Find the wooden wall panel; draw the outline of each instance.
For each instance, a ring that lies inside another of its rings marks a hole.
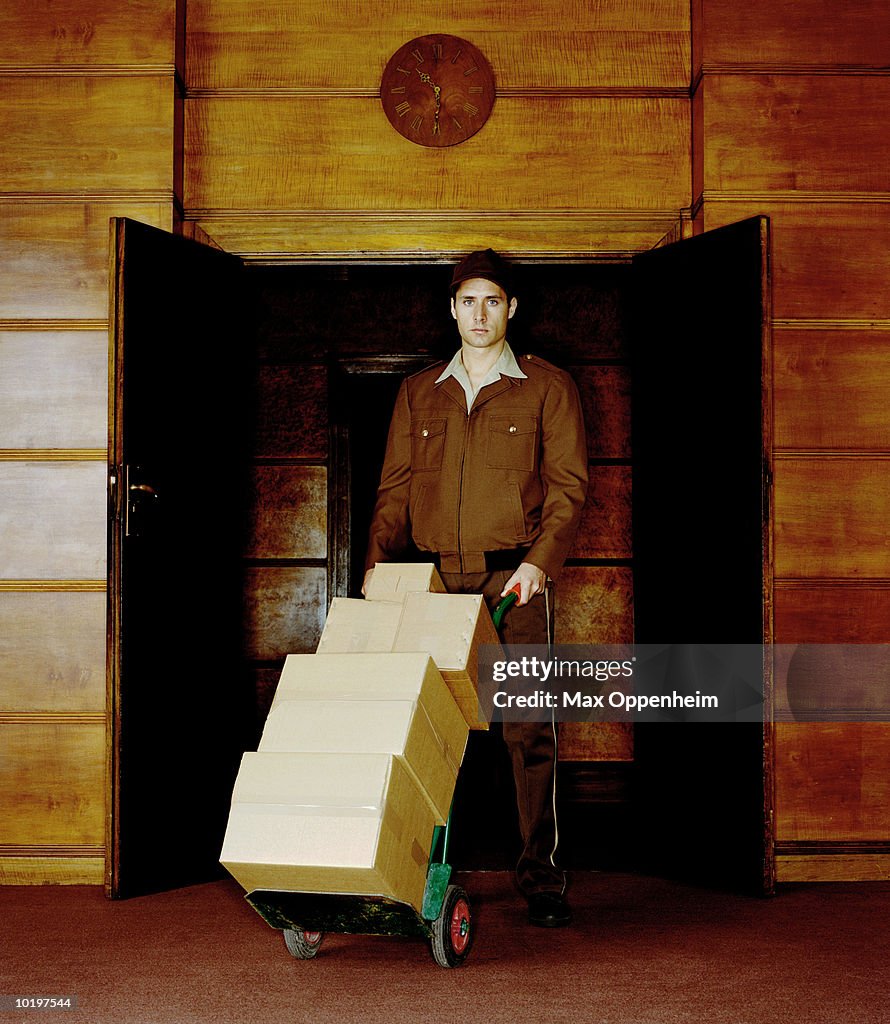
[[[254,468],[251,506],[253,513],[247,555],[253,558],[325,558],[327,551],[327,470],[323,467],[259,466]]]
[[[522,267],[520,306],[511,324],[511,343],[516,351],[535,351],[561,366],[591,360],[620,360],[629,358],[630,316],[630,267],[626,265],[549,266],[538,262]],[[610,373],[599,367],[578,367],[572,372],[601,389],[607,385]],[[605,457],[625,448],[623,442],[597,450],[597,454]],[[616,389],[622,394],[625,386],[622,369],[614,368]],[[624,400],[610,403],[612,408],[621,409]],[[596,422],[596,416],[586,407],[588,418]],[[599,250],[592,246],[587,249],[588,254]],[[618,412],[619,423],[623,418],[623,412]]]
[[[526,258],[545,257],[586,258],[592,253],[622,258],[651,248],[676,227],[678,216],[670,210],[610,211],[583,210],[555,213],[512,210],[508,213],[470,212],[463,210],[431,211],[419,209],[405,212],[320,211],[303,214],[267,212],[228,215],[224,212],[186,211],[191,218],[225,250],[257,263],[294,262],[319,259],[361,263],[371,259],[397,261],[436,258],[456,260],[474,249],[490,246],[503,254]]]
[[[59,448],[77,449],[104,448],[107,442],[107,383],[108,339],[106,331],[0,331],[0,449],[36,449]]]
[[[685,99],[532,98],[500,100],[486,127],[461,146],[430,150],[406,141],[392,130],[376,99],[348,98],[325,100],[312,97],[196,99],[186,103],[185,204],[188,209],[321,210],[525,209],[570,208],[680,208],[689,202],[688,103]]]
[[[890,35],[890,9],[884,0],[840,0],[827,8],[823,0],[777,0],[757,5],[755,13],[750,5],[739,4],[736,0],[708,0],[703,4],[702,45],[708,64],[721,64],[846,65],[887,66],[887,40]]]
[[[105,712],[105,594],[100,592],[0,592],[0,712]]]
[[[740,203],[710,200],[705,205],[704,227],[709,229],[761,214],[771,217],[773,293],[773,315],[777,320],[800,318],[850,319],[860,321],[890,320],[890,291],[887,287],[890,246],[890,206],[881,202],[808,201],[788,202],[766,196]]]
[[[594,458],[629,459],[631,454],[631,388],[629,368],[622,366],[582,366],[571,368],[571,372],[581,391],[589,457]]]
[[[0,852],[0,885],[103,885],[105,873],[104,856],[38,856],[33,853],[28,856],[11,856]]]
[[[109,218],[113,216],[127,216],[153,226],[171,230],[172,222],[171,204],[118,201],[113,203],[74,202],[70,203],[34,202],[0,203],[0,319],[108,319]]]
[[[711,75],[706,79],[704,105],[705,189],[723,191],[829,190],[836,193],[890,192],[890,134],[886,130],[886,111],[890,102],[890,76],[767,76]]]
[[[0,534],[4,538],[0,553],[0,579],[59,579],[96,580],[105,578],[106,534],[106,462],[13,462],[0,462]]]
[[[254,667],[251,674],[253,679],[256,696],[257,724],[257,744],[259,739],[278,686],[284,662],[283,658],[273,666],[264,665]]]
[[[692,204],[696,203],[701,197],[706,184],[704,132],[705,120],[704,114],[705,92],[706,84],[700,80],[692,95],[691,113],[692,153],[691,159],[692,167]]]
[[[281,658],[290,653],[314,653],[327,615],[326,568],[264,567],[249,569],[247,583],[247,606],[245,610],[245,653],[248,658],[267,661]]]
[[[0,135],[5,139],[0,164],[5,192],[129,191],[166,190],[173,192],[173,162],[170,155],[174,86],[171,75],[138,77],[20,76],[0,75]]]
[[[360,266],[259,268],[252,272],[258,295],[258,350],[261,360],[287,362],[298,358],[322,363],[329,354],[341,357],[387,354],[420,354],[453,349],[456,333],[449,309],[451,265],[431,266],[419,277],[417,268]],[[430,280],[435,279],[438,294],[431,294]],[[394,301],[399,309],[393,316]]]
[[[608,644],[633,642],[632,569],[624,567],[584,567],[566,566],[560,574],[555,586],[555,642],[565,644]]]
[[[555,586],[555,641],[560,644],[604,644],[633,642],[632,597],[632,569],[620,567],[569,567],[563,569]],[[563,723],[560,728],[560,759],[564,761],[631,761],[633,757],[633,726],[628,723]]]
[[[91,66],[137,64],[172,64],[174,52],[174,22],[175,0],[127,0],[125,18],[121,18],[121,3],[117,0],[56,0],[49,4],[36,4],[29,0],[5,0],[0,7],[0,37],[3,41],[3,65]]]
[[[775,572],[777,577],[848,577],[871,578],[890,577],[890,545],[887,528],[890,517],[890,459],[859,457],[829,459],[783,458],[775,462]]]
[[[293,364],[263,366],[260,371],[255,455],[260,458],[323,458],[327,455],[328,441],[327,375],[325,367],[312,367]]]
[[[776,643],[853,643],[882,644],[887,642],[890,619],[890,583],[874,586],[862,586],[804,584],[784,585],[780,582],[775,591],[774,598]]]
[[[611,722],[596,723],[564,722],[559,726],[559,742],[558,755],[560,761],[611,762],[616,761],[633,762],[633,723]]]
[[[890,832],[890,723],[783,723],[776,726],[777,837],[778,841],[856,841],[885,840]]]
[[[124,5],[106,0],[56,0],[42,5],[11,0],[0,9],[0,129],[4,142],[0,160],[0,448],[0,726],[5,769],[0,774],[0,882],[101,884],[104,872],[105,766],[105,605],[106,491],[109,217],[126,216],[168,230],[174,227],[176,84],[174,77],[176,0],[130,0]]]
[[[607,87],[684,88],[689,80],[689,17],[687,5],[677,0],[649,0],[633,4],[615,0],[593,4],[580,0],[535,2],[531,0],[497,0],[478,6],[452,1],[425,0],[387,10],[350,0],[306,0],[298,5],[279,0],[258,5],[247,0],[228,0],[224,5],[205,0],[190,0],[188,10],[188,88],[355,88],[376,90],[387,59],[401,44],[425,31],[441,31],[472,40],[488,57],[501,87]]]
[[[101,845],[104,839],[105,799],[104,795],[105,749],[105,725],[102,721],[94,723],[0,723],[0,739],[4,752],[4,770],[0,774],[0,828],[6,845]]]
[[[834,330],[781,330],[774,333],[775,447],[805,448],[887,448],[890,441],[887,426],[887,411],[890,407],[890,331]]]
[[[590,467],[587,499],[582,512],[582,517],[577,536],[568,557],[582,559],[630,559],[632,552],[631,523],[631,466],[595,465]]]

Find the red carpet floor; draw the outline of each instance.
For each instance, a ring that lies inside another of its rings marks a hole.
[[[328,935],[315,961],[297,961],[287,953],[281,936],[248,905],[235,882],[222,881],[128,901],[108,902],[98,889],[82,887],[0,887],[0,932],[3,938],[0,992],[4,995],[77,995],[76,1011],[3,1011],[0,1020],[57,1020],[71,1024],[273,1024],[285,1022],[329,1022],[333,1024],[456,1021],[613,1024],[885,1024],[890,1020],[890,883],[787,885],[772,900],[735,896],[648,877],[591,873],[575,874],[571,893],[576,922],[571,928],[550,931],[529,927],[507,873],[464,874],[460,879],[472,898],[477,927],[475,947],[465,965],[451,970],[436,966],[423,939]]]

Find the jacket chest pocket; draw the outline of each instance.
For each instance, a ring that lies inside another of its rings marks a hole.
[[[509,469],[529,472],[534,470],[537,444],[537,423],[533,416],[491,417],[489,427],[487,465],[492,468]]]
[[[414,472],[440,469],[443,459],[446,431],[446,421],[443,417],[434,419],[421,420],[414,424],[411,431],[411,467]]]

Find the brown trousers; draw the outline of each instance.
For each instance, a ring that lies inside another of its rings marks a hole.
[[[520,831],[523,846],[516,868],[516,882],[525,896],[544,891],[564,892],[566,882],[565,874],[556,864],[557,829],[554,805],[557,755],[557,726],[553,720],[538,722],[503,722],[503,734],[512,764]],[[552,594],[546,600],[542,593],[523,606],[513,604],[504,615],[500,634],[507,656],[512,645],[531,644],[547,644],[552,632],[548,627],[548,613],[552,616]],[[490,612],[494,611],[501,599],[500,594],[513,571],[499,570],[485,573],[462,574],[439,572],[448,592],[483,594]]]

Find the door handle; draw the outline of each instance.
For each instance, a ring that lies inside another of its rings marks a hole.
[[[124,514],[124,537],[139,537],[144,535],[146,524],[150,516],[150,510],[158,500],[159,496],[155,488],[146,483],[130,483],[131,478],[140,474],[141,467],[137,466],[133,467],[127,466],[125,471],[126,487],[126,498]]]

